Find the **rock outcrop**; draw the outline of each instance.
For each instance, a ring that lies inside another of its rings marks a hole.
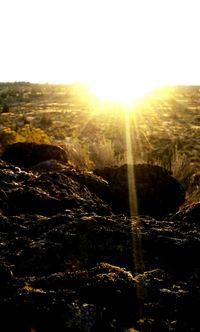
[[[9,162],[15,165],[28,168],[33,166],[39,163],[52,159],[67,163],[68,157],[66,151],[62,148],[56,145],[46,144],[42,144],[23,142],[19,142],[17,143],[11,144],[7,146],[1,158],[5,161]]]
[[[54,171],[41,166],[33,170],[17,167],[0,160],[0,300],[1,326],[5,326],[3,331],[28,332],[62,332],[66,331],[85,332],[120,332],[129,330],[154,332],[181,331],[200,331],[200,230],[198,205],[192,206],[189,214],[188,209],[180,215],[175,214],[160,220],[145,216],[131,218],[122,214],[115,214],[109,205],[108,200],[104,200],[110,189],[110,184],[96,175],[77,171],[66,165],[62,165]],[[194,219],[190,223],[190,215]]]
[[[179,182],[167,171],[160,166],[148,164],[139,164],[135,165],[125,165],[118,167],[107,167],[103,169],[97,169],[93,172],[108,181],[109,185],[109,194],[105,197],[115,212],[129,214],[130,212],[129,201],[130,197],[129,185],[133,191],[132,196],[134,199],[134,193],[136,193],[137,212],[140,214],[163,218],[167,214],[176,212],[181,204],[183,204],[185,197],[185,193]]]

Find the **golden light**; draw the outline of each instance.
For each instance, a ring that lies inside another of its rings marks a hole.
[[[150,92],[154,88],[150,83],[148,84],[137,82],[132,81],[134,80],[126,79],[117,81],[114,76],[113,79],[105,79],[101,80],[88,84],[90,91],[102,101],[114,102],[119,103],[125,106],[131,106],[136,101],[145,96],[146,93]]]

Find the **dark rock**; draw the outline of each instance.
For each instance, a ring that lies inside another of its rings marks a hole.
[[[198,205],[182,209],[183,215],[176,213],[161,220],[157,220],[147,216],[134,217],[130,218],[122,214],[114,214],[108,205],[99,197],[106,197],[110,189],[109,184],[100,177],[89,173],[79,172],[65,165],[56,171],[24,170],[0,160],[1,207],[0,220],[0,302],[1,324],[6,326],[5,331],[24,332],[28,331],[47,332],[63,331],[89,332],[122,332],[132,328],[137,331],[161,332],[178,331],[199,331],[200,301],[200,226],[197,219],[199,213]],[[163,173],[158,181],[163,182]]]
[[[129,166],[125,165],[118,167],[107,167],[103,169],[96,169],[94,173],[107,180],[109,184],[109,193],[105,199],[111,204],[114,211],[120,213],[130,214],[130,210],[131,208],[129,203],[130,197],[133,206],[131,214],[135,214],[148,215],[154,217],[162,217],[172,212],[175,212],[184,201],[185,193],[183,189],[176,179],[172,177],[170,173],[164,169],[162,167],[148,164],[137,164],[139,165]],[[129,185],[132,189],[130,194]]]
[[[191,203],[193,204],[183,206],[178,212],[171,216],[170,220],[179,220],[186,221],[190,223],[196,223],[200,224],[200,202],[196,203]]]
[[[31,167],[32,172],[33,171],[36,171],[41,173],[43,172],[58,171],[60,172],[66,169],[66,165],[65,165],[58,161],[54,159],[50,159],[39,163]]]
[[[88,175],[78,175],[77,171],[68,170],[64,168],[65,172],[51,172],[33,173],[29,171],[21,171],[21,169],[13,166],[9,169],[4,161],[0,161],[0,179],[1,183],[0,196],[0,209],[7,215],[23,214],[24,213],[30,214],[53,215],[70,208],[79,208],[84,210],[97,212],[100,214],[109,214],[110,208],[94,193],[103,190],[106,184],[104,180],[98,177],[88,173]],[[92,184],[94,189],[93,192],[88,189],[92,187]]]
[[[68,157],[66,151],[60,147],[55,145],[47,144],[42,144],[22,142],[18,142],[20,143],[15,143],[7,146],[1,158],[5,161],[9,162],[15,165],[22,167],[29,168],[39,163],[43,162],[47,160],[54,159],[62,162],[66,162],[68,161]]]
[[[101,177],[96,175],[91,172],[85,171],[78,171],[68,164],[67,165],[62,163],[55,160],[50,160],[43,162],[31,167],[31,171],[40,173],[53,172],[58,172],[63,174],[71,178],[81,184],[86,186],[89,190],[93,192],[98,196],[103,198],[107,197],[109,188],[108,182]]]

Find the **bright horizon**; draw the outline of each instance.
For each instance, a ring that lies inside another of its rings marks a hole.
[[[72,83],[78,81],[88,84],[92,91],[103,98],[112,98],[127,99],[131,96],[138,96],[160,85],[200,85],[200,52],[199,39],[200,25],[199,14],[200,4],[198,0],[83,0],[2,0],[0,6],[1,16],[0,25],[1,37],[0,70],[0,82],[26,81],[36,83]]]

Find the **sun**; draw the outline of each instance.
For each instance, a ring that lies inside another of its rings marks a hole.
[[[126,78],[117,80],[113,76],[113,79],[108,79],[98,80],[88,83],[89,90],[97,97],[102,101],[109,102],[119,103],[125,106],[131,105],[145,96],[145,94],[153,90],[155,86],[149,82],[141,82]]]

